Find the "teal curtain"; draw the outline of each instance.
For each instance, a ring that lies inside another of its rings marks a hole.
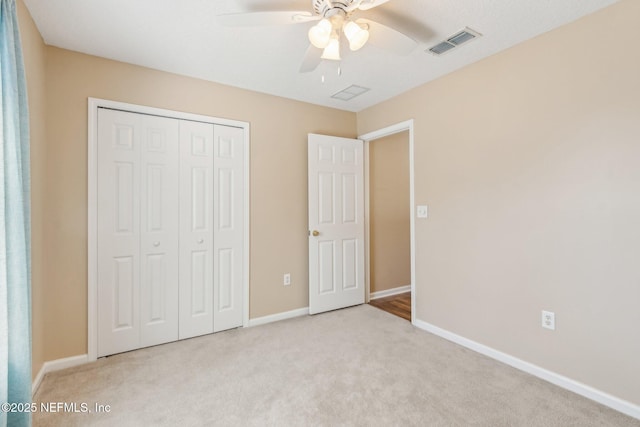
[[[0,403],[31,403],[31,278],[30,257],[29,134],[26,86],[15,0],[0,0],[0,131],[1,135],[0,158]],[[0,426],[30,426],[31,420],[29,412],[8,412],[0,410]]]

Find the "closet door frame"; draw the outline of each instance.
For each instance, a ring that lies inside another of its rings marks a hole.
[[[245,183],[242,196],[244,208],[242,213],[243,221],[243,302],[242,327],[249,327],[249,221],[250,149],[250,126],[248,122],[220,118],[132,104],[96,98],[88,98],[88,204],[87,208],[88,216],[88,236],[87,319],[88,323],[87,346],[87,361],[97,361],[98,335],[98,300],[97,296],[98,240],[97,230],[98,168],[97,146],[98,140],[98,108],[106,108],[130,112],[213,124],[234,127],[243,129],[244,161],[243,169]]]

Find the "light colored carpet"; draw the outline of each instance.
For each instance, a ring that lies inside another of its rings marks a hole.
[[[640,426],[640,422],[603,406],[413,327],[409,322],[366,305],[319,315],[303,317],[252,328],[234,330],[109,357],[94,363],[49,374],[45,378],[35,398],[37,402],[85,402],[92,410],[95,403],[111,405],[111,413],[35,413],[34,426],[204,426],[215,425],[282,426],[335,425],[372,426],[410,425],[423,426]]]

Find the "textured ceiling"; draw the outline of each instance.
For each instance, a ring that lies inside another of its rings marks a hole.
[[[357,52],[343,52],[340,76],[336,62],[324,61],[314,72],[303,74],[297,72],[308,45],[307,32],[312,23],[278,26],[232,28],[217,25],[216,15],[254,10],[312,10],[310,0],[24,0],[47,44],[93,55],[284,97],[351,111],[359,111],[422,84],[614,3],[619,0],[393,0],[372,10],[359,12],[359,16],[369,18],[402,31],[416,40],[419,45],[409,55],[403,56],[381,50],[369,44]],[[466,26],[484,35],[440,57],[425,53],[427,49]],[[349,101],[330,98],[333,94],[353,84],[369,88],[368,92]]]

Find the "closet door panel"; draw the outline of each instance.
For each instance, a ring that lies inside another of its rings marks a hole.
[[[98,113],[98,204],[97,209],[98,245],[98,270],[97,274],[98,308],[98,356],[102,356],[138,348],[140,344],[140,313],[139,309],[140,293],[140,173],[141,165],[140,152],[141,130],[142,126],[140,116],[112,110],[100,109]]]
[[[179,241],[179,120],[146,115],[142,117],[142,138],[141,217],[142,221],[141,244],[141,346],[148,346],[178,340]]]
[[[242,326],[243,300],[243,278],[244,202],[243,198],[244,178],[244,134],[243,129],[226,126],[214,125],[214,196],[215,204],[213,213],[214,235],[214,328],[214,332]]]
[[[213,196],[213,125],[200,122],[180,121],[180,245],[179,338],[183,339],[213,332]]]

